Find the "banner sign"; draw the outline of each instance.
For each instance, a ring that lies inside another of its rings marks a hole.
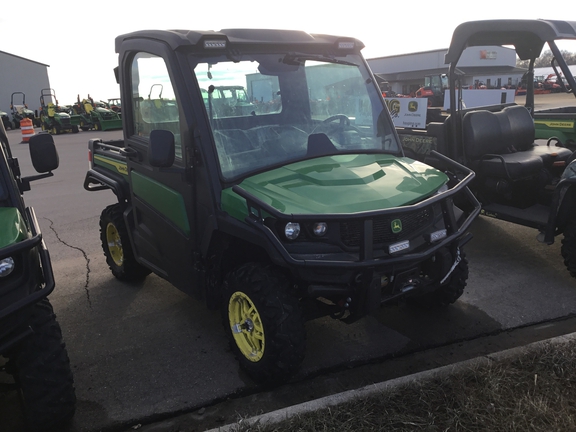
[[[418,129],[426,129],[426,117],[428,100],[425,98],[384,98],[395,127]]]

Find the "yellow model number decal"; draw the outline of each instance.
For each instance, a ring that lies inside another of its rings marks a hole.
[[[116,160],[99,155],[95,155],[94,158],[95,163],[102,165],[107,165],[112,167],[116,169],[120,174],[127,175],[128,171],[126,163],[117,161]]]

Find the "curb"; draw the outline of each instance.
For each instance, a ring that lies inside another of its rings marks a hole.
[[[280,422],[294,416],[345,403],[353,399],[371,396],[403,386],[416,381],[421,381],[439,377],[444,377],[465,370],[522,355],[548,344],[560,345],[576,341],[576,333],[569,334],[539,341],[521,347],[513,348],[445,366],[366,386],[355,390],[351,390],[313,400],[249,418],[241,420],[242,425],[267,424],[272,424]],[[205,432],[231,432],[240,423],[235,423],[208,430]]]

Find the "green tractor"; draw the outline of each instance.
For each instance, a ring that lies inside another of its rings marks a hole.
[[[12,120],[15,128],[19,128],[22,120],[26,118],[32,120],[34,126],[39,127],[41,126],[40,119],[36,113],[28,108],[25,99],[25,94],[22,92],[14,92],[11,96],[11,102],[10,107],[12,111]],[[14,95],[21,95],[22,100],[22,104],[14,104]]]
[[[109,130],[122,129],[122,120],[118,113],[111,109],[105,107],[105,104],[94,102],[93,97],[92,99],[89,94],[88,97],[85,101],[84,107],[90,115],[94,130],[100,130],[104,131]]]
[[[94,128],[94,123],[92,119],[91,112],[93,109],[92,101],[88,99],[84,99],[80,100],[80,96],[78,94],[77,98],[77,102],[72,106],[72,112],[78,119],[72,123],[79,125],[81,130],[86,131]]]
[[[47,131],[53,135],[57,135],[66,132],[78,133],[79,129],[77,124],[74,124],[79,116],[71,116],[68,108],[59,106],[53,89],[42,89],[40,98],[41,108],[40,118],[42,130]],[[48,101],[46,97],[50,97],[52,101]]]

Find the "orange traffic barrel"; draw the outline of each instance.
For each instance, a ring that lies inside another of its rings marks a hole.
[[[28,143],[30,138],[30,137],[34,135],[34,129],[32,120],[28,118],[27,118],[20,120],[20,126],[22,134],[22,143]]]

